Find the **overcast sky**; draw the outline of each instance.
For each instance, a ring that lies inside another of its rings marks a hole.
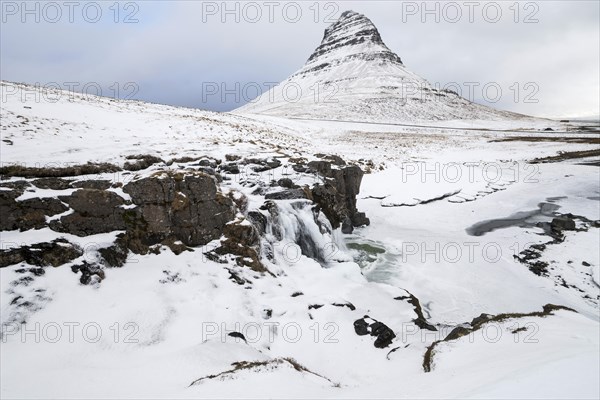
[[[364,14],[374,22],[387,46],[400,56],[407,68],[441,87],[459,85],[465,97],[483,104],[489,99],[495,107],[538,116],[557,117],[598,115],[600,107],[600,10],[598,1],[591,1],[485,2],[428,2],[424,11],[421,1],[288,2],[262,1],[253,2],[149,1],[121,2],[115,8],[114,1],[80,2],[68,7],[62,2],[28,2],[25,11],[22,1],[2,1],[0,76],[2,80],[46,84],[55,82],[66,88],[76,82],[80,91],[86,83],[89,93],[94,93],[93,81],[100,84],[104,95],[114,96],[118,86],[120,98],[136,92],[134,98],[160,103],[223,111],[230,110],[245,103],[242,92],[236,100],[235,88],[262,87],[281,81],[300,68],[321,41],[324,29],[344,11],[350,9]],[[223,100],[222,93],[207,95],[205,89],[214,83],[230,91]],[[503,91],[500,97],[495,92],[498,87]]]

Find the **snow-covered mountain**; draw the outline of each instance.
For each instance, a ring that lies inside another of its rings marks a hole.
[[[423,78],[406,68],[400,57],[385,45],[375,25],[364,15],[351,11],[345,11],[338,20],[326,29],[322,41],[301,69],[273,88],[235,111],[239,113],[260,114],[299,118],[344,120],[349,121],[398,122],[465,119],[513,119],[524,117],[518,114],[497,110],[471,102],[450,90],[436,88]]]

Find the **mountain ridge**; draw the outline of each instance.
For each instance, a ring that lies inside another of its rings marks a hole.
[[[526,117],[519,114],[498,110],[469,101],[453,91],[434,87],[425,79],[406,68],[401,58],[386,46],[378,30],[371,20],[362,14],[350,10],[342,13],[338,20],[325,29],[322,41],[308,58],[304,66],[280,83],[247,104],[232,112],[244,114],[260,114],[292,118],[332,119],[350,121],[389,122],[394,123],[439,120],[468,119],[512,119]]]

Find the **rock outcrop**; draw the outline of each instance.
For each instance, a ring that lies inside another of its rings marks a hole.
[[[224,255],[229,254],[234,256],[237,264],[241,266],[245,266],[257,272],[266,272],[267,270],[262,263],[260,259],[260,235],[259,231],[249,219],[242,221],[237,221],[227,224],[224,229],[223,235],[225,239],[221,241],[221,246],[215,250],[215,254]]]
[[[219,160],[183,158],[165,163],[161,158],[150,155],[128,157],[127,170],[146,170],[125,184],[96,177],[89,179],[64,176],[64,171],[27,171],[40,175],[27,179],[1,182],[0,198],[1,230],[23,230],[49,228],[54,231],[82,237],[113,232],[116,237],[112,244],[92,251],[85,261],[78,260],[83,250],[63,240],[0,251],[0,267],[23,263],[44,267],[74,262],[73,271],[81,274],[81,283],[88,284],[104,280],[103,267],[123,267],[131,251],[137,254],[158,253],[164,245],[177,254],[220,239],[220,245],[205,253],[210,259],[226,263],[233,262],[256,272],[269,273],[263,260],[274,261],[272,244],[265,237],[278,241],[286,240],[298,245],[302,254],[325,265],[329,262],[330,251],[324,247],[330,241],[334,229],[341,228],[344,233],[352,232],[354,227],[369,224],[369,219],[356,208],[356,197],[360,190],[363,173],[360,167],[348,164],[338,156],[318,154],[319,160],[307,163],[306,159],[295,159],[295,169],[301,166],[304,185],[297,185],[290,174],[276,181],[270,171],[283,165],[279,158],[237,158],[229,154],[228,163],[245,166],[243,177]],[[250,189],[245,193],[232,187],[225,196],[220,190],[220,183],[238,179]],[[33,197],[37,189],[58,191],[55,197]],[[249,196],[264,203],[260,210],[248,210]],[[176,162],[195,164],[168,170],[161,169],[161,165],[172,165]],[[259,174],[264,172],[269,180],[262,182]],[[316,177],[319,183],[312,185],[306,184]]]
[[[56,267],[76,259],[83,255],[83,250],[64,239],[57,239],[48,243],[39,243],[28,246],[24,246],[0,251],[0,267],[4,267],[24,262],[30,265],[43,267],[48,266]]]
[[[21,201],[15,199],[22,194],[17,191],[2,190],[0,193],[0,230],[18,230],[23,231],[31,229],[40,229],[46,226],[46,217],[50,217],[67,211],[68,207],[63,204],[60,200],[52,198],[34,198]]]
[[[360,187],[364,173],[358,166],[332,167],[331,161],[314,161],[307,164],[311,170],[325,178],[325,184],[316,184],[312,189],[312,198],[319,206],[330,221],[334,229],[342,226],[342,233],[352,233],[354,227],[357,227],[370,224],[369,220],[364,213],[358,211],[356,205],[356,197],[360,191]]]
[[[96,234],[123,231],[112,246],[100,249],[99,253],[105,265],[115,267],[124,265],[129,251],[145,255],[156,244],[168,245],[176,254],[192,246],[199,246],[221,237],[227,223],[234,219],[235,213],[233,201],[219,192],[216,178],[205,173],[197,171],[174,172],[161,172],[132,181],[123,187],[123,192],[131,196],[131,202],[107,187],[106,181],[98,180],[80,181],[73,185],[68,181],[53,177],[40,178],[32,182],[37,185],[56,190],[70,189],[74,186],[83,188],[57,198],[31,198],[22,201],[18,199],[30,185],[27,181],[15,181],[3,184],[4,189],[0,191],[0,230],[27,230],[48,227],[55,231],[83,237]],[[44,266],[49,265],[58,266],[80,256],[81,252],[59,241],[15,249],[3,250],[1,254],[0,267],[25,262],[34,265]],[[78,271],[85,271],[83,281],[88,282],[96,267],[84,264]]]
[[[126,225],[123,216],[125,210],[121,207],[125,202],[122,197],[113,192],[103,190],[91,189],[81,189],[76,191],[70,196],[64,196],[60,199],[68,204],[75,212],[64,216],[50,225],[56,231],[71,233],[78,236],[87,236],[100,233],[106,233],[118,230],[126,230]]]
[[[234,209],[232,200],[218,192],[216,180],[209,175],[202,172],[190,172],[173,174],[162,172],[156,175],[131,182],[126,185],[123,190],[131,196],[133,202],[137,207],[128,211],[126,221],[128,233],[138,237],[146,245],[158,243],[168,238],[172,237],[188,246],[195,246],[202,245],[220,237],[226,224],[234,218]]]

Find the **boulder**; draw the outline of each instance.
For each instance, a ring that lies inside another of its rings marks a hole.
[[[232,174],[240,174],[240,170],[237,164],[235,163],[230,163],[226,164],[222,164],[219,168],[219,170],[225,173]]]
[[[290,189],[295,187],[294,182],[289,178],[282,178],[277,181],[277,185],[281,187],[287,188]]]
[[[105,274],[101,267],[89,263],[85,261],[81,264],[71,266],[71,270],[75,273],[81,272],[80,283],[86,285],[101,282],[105,278]]]
[[[162,159],[156,156],[150,155],[132,155],[125,158],[130,161],[124,162],[123,169],[130,171],[137,171],[149,168],[151,165],[159,163],[165,163]]]
[[[371,325],[371,335],[377,337],[373,345],[377,348],[383,348],[388,347],[396,336],[392,330],[386,325],[378,321]]]
[[[370,332],[369,329],[369,325],[365,320],[364,318],[354,321],[354,325],[355,333],[360,336],[362,336],[366,335]]]
[[[575,221],[567,215],[562,215],[554,218],[551,222],[551,227],[553,231],[557,232],[561,232],[567,230],[575,230],[576,226]]]

